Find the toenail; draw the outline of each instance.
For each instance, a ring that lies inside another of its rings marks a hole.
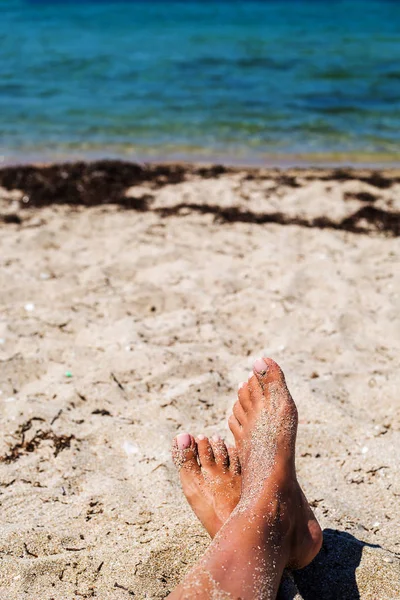
[[[254,372],[253,371],[250,371],[248,376],[249,380],[252,376],[253,378]]]
[[[238,389],[238,390],[242,389],[244,386],[246,382],[241,382],[240,384],[239,382]]]
[[[177,436],[176,439],[179,450],[184,450],[190,447],[191,445],[191,436],[187,433],[182,433]]]
[[[216,434],[212,436],[212,441],[217,442],[221,441],[221,439],[220,435]]]
[[[258,374],[263,375],[266,373],[268,367],[263,358],[260,358],[256,360],[254,364],[254,369]]]
[[[197,440],[199,441],[203,441],[205,439],[205,435],[201,434],[199,436],[198,434]]]

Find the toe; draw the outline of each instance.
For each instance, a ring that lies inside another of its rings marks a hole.
[[[265,377],[266,374],[268,370],[268,365],[264,358],[259,358],[257,359],[256,359],[253,365],[253,369],[256,376],[261,377]]]
[[[224,441],[218,436],[212,436],[211,443],[216,464],[226,470],[228,469],[229,465],[229,460],[228,451]]]
[[[240,402],[236,401],[233,407],[233,413],[239,423],[239,424],[243,426],[246,421],[246,414]]]
[[[276,362],[269,358],[262,358],[256,360],[254,364],[254,370],[259,383],[265,397],[271,401],[272,407],[276,408],[294,404],[287,387],[283,371]]]
[[[254,371],[256,376],[258,380],[266,383],[269,382],[276,382],[286,386],[285,378],[282,370],[279,366],[273,359],[269,358],[260,358],[255,361],[254,366]]]
[[[297,427],[298,417],[297,408],[287,387],[284,374],[282,370],[276,362],[269,358],[262,358],[255,362],[254,369],[265,399],[271,409],[290,419]]]
[[[228,421],[228,425],[236,440],[238,440],[241,438],[242,428],[240,424],[236,418],[234,414],[233,414],[229,417]]]
[[[259,375],[253,374],[253,376],[248,380],[247,385],[250,401],[250,408],[247,410],[251,410],[252,407],[257,407],[263,400],[263,391],[262,382]]]
[[[200,472],[200,468],[197,459],[198,452],[197,451],[197,446],[193,436],[187,433],[181,433],[173,440],[172,447],[172,457],[174,463],[179,470],[183,469],[194,472],[192,473]]]
[[[197,438],[197,444],[199,461],[202,468],[206,468],[215,465],[215,459],[212,447],[208,438],[203,435],[199,435]]]
[[[229,460],[229,467],[233,474],[240,474],[241,472],[241,467],[239,458],[237,450],[235,447],[230,447],[226,450],[228,450]]]
[[[250,394],[247,382],[244,382],[240,384],[238,391],[238,398],[242,406],[244,411],[246,412],[251,409],[251,401]]]

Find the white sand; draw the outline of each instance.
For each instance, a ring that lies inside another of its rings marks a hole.
[[[50,207],[25,211],[14,206],[23,224],[0,224],[0,403],[2,419],[0,478],[1,527],[0,598],[6,600],[164,598],[207,545],[207,537],[185,503],[169,453],[171,438],[180,431],[230,436],[226,422],[239,382],[246,378],[254,358],[264,353],[281,364],[300,413],[297,462],[300,480],[325,532],[324,548],[312,568],[295,576],[299,596],[309,600],[341,599],[390,600],[400,597],[399,456],[400,238],[291,225],[215,222],[214,216],[183,209],[182,214],[163,217],[155,209],[185,203],[225,207],[238,206],[255,214],[278,210],[291,218],[327,216],[338,221],[364,205],[360,199],[345,199],[345,192],[369,190],[371,186],[362,182],[310,181],[295,188],[282,186],[268,193],[272,181],[246,180],[245,171],[207,180],[196,179],[150,192],[155,196],[149,212],[124,211],[114,206],[89,208]],[[400,185],[395,183],[389,189],[375,190],[379,207],[398,211]],[[0,214],[10,212],[10,194],[3,191]],[[129,192],[139,196],[148,188]]]

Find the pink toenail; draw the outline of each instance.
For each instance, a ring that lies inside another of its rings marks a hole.
[[[240,384],[239,382],[238,390],[242,389],[244,386],[246,382],[241,382]]]
[[[254,373],[253,371],[250,371],[248,375],[249,380],[251,377],[253,377]]]
[[[179,450],[184,450],[190,447],[191,445],[191,436],[187,433],[182,433],[177,436],[176,439]]]
[[[205,439],[205,435],[201,434],[200,435],[199,434],[197,438],[198,440],[199,441],[203,441]]]
[[[267,370],[267,365],[264,360],[263,358],[260,358],[256,360],[254,364],[254,370],[258,373],[264,375]]]
[[[212,441],[217,442],[218,442],[222,439],[221,438],[218,434],[212,436]]]

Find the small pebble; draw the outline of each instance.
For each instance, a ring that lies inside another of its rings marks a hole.
[[[0,345],[6,344],[5,343],[5,339],[4,338],[0,338]]]
[[[364,446],[361,451],[362,454],[366,454],[368,451],[368,447]]]
[[[31,312],[35,309],[35,305],[32,303],[26,303],[24,307],[27,312]]]
[[[135,444],[131,442],[127,441],[124,441],[123,446],[123,448],[125,452],[127,455],[138,454],[139,452],[139,447]]]
[[[66,370],[65,375],[67,378],[71,378],[72,377],[72,373],[71,371],[67,371]]]
[[[17,399],[14,397],[9,397],[5,399],[5,402],[8,403],[14,402]]]
[[[40,279],[44,280],[48,280],[50,277],[51,276],[47,273],[44,272],[40,273]]]

